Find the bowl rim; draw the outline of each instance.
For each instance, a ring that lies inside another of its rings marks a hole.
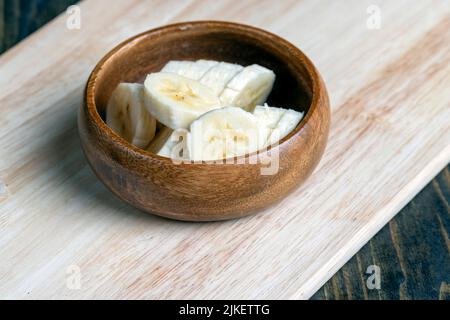
[[[178,32],[203,26],[214,27],[218,27],[225,31],[226,29],[244,31],[270,39],[288,48],[289,52],[296,55],[302,62],[308,75],[311,79],[312,88],[311,93],[312,97],[309,108],[297,126],[287,135],[282,139],[278,141],[277,148],[289,141],[301,131],[318,108],[319,104],[320,92],[325,89],[318,70],[306,54],[290,42],[275,34],[260,28],[253,26],[234,22],[213,20],[197,20],[174,23],[165,25],[142,32],[126,39],[117,45],[101,58],[89,75],[84,93],[83,102],[85,110],[93,121],[98,130],[102,131],[107,137],[114,137],[114,144],[119,144],[122,149],[126,150],[134,155],[144,159],[156,160],[168,163],[173,163],[173,159],[161,156],[133,145],[112,130],[101,117],[97,110],[95,99],[95,93],[98,76],[106,62],[119,51],[148,36],[156,34],[164,34],[172,32]],[[222,159],[216,161],[228,164],[227,160],[233,159],[232,164],[237,163],[249,163],[248,159],[268,152],[276,143],[263,149],[232,158]],[[211,161],[202,161],[184,160],[177,165],[209,165]]]

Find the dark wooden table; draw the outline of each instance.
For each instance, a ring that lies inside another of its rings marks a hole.
[[[337,273],[314,295],[313,299],[450,299],[450,166],[448,166],[423,190]],[[0,0],[0,53],[5,51],[63,11],[77,1],[63,0],[30,0],[26,1],[12,0]],[[366,271],[371,264],[380,267],[380,289],[369,289],[366,283],[370,276]]]

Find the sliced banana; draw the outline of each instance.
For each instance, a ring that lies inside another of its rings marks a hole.
[[[264,106],[256,106],[256,107],[253,113],[261,124],[262,125],[266,126],[272,129],[275,129],[279,121],[283,115],[287,110],[288,109],[279,108],[275,107],[271,107],[266,104],[262,105]]]
[[[203,115],[191,124],[190,129],[189,154],[191,160],[197,161],[202,160],[206,161],[213,160],[218,160],[243,155],[258,150],[259,133],[257,120],[254,115],[240,108],[234,107],[226,107],[211,111]]]
[[[267,141],[267,145],[270,145],[282,139],[295,129],[295,128],[299,123],[303,117],[304,113],[300,112],[291,109],[287,109],[284,113],[278,122],[276,126],[271,132],[269,136]]]
[[[267,146],[268,139],[272,132],[277,126],[281,118],[287,110],[282,108],[270,107],[266,104],[263,106],[256,106],[253,112],[258,121],[260,129],[262,131],[263,147]]]
[[[148,146],[146,150],[156,154],[160,151],[173,132],[173,130],[167,127],[163,126],[156,134],[154,138]]]
[[[209,70],[218,64],[218,61],[206,60],[201,59],[203,60],[197,60],[190,70],[191,71],[187,72],[184,76],[188,78],[193,78],[191,79],[197,80],[201,79]]]
[[[236,64],[221,62],[215,66],[210,69],[200,80],[201,83],[213,89],[214,92],[218,95],[220,95],[227,85],[231,79],[244,69],[242,66]]]
[[[185,129],[181,129],[173,130],[169,128],[165,127],[157,134],[155,138],[152,142],[147,149],[149,151],[158,154],[158,155],[174,159],[189,159],[188,146],[187,148],[189,132]]]
[[[172,133],[158,152],[157,155],[168,157],[174,159],[190,159],[188,147],[188,142],[190,138],[190,133],[185,129],[176,129]]]
[[[219,99],[211,89],[194,80],[172,73],[167,73],[162,72],[158,73],[149,74],[144,82],[146,103],[149,112],[160,122],[171,129],[188,128],[191,123],[201,115],[206,112],[219,107],[221,104]]]
[[[221,94],[220,99],[224,105],[230,105],[240,107],[248,111],[253,111],[254,107],[265,102],[272,89],[275,78],[274,72],[264,67],[255,64],[250,66],[246,67],[231,80]]]
[[[195,62],[191,61],[178,61],[174,60],[167,63],[160,72],[168,72],[177,74],[194,80],[198,80],[204,76],[210,69],[218,64],[218,62],[209,60],[199,60]]]
[[[143,87],[141,84],[127,83],[120,83],[113,92],[107,106],[106,119],[107,125],[116,133],[132,144],[141,148],[145,148],[154,137],[156,128],[156,121],[147,110],[144,105]]]
[[[191,67],[193,63],[192,61],[182,61],[172,60],[167,63],[160,71],[161,72],[175,73],[180,75]]]

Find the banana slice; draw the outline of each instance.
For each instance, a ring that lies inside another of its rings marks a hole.
[[[227,85],[231,79],[244,69],[241,65],[234,64],[223,62],[221,62],[214,66],[200,79],[201,83],[213,89],[214,92],[218,95],[220,95]]]
[[[221,94],[220,99],[224,105],[230,105],[240,107],[248,111],[253,111],[254,107],[265,102],[272,89],[275,78],[275,74],[271,70],[255,64],[250,66],[246,67],[231,80]]]
[[[193,63],[192,61],[182,61],[172,60],[174,61],[170,61],[159,71],[162,72],[175,73],[180,75],[191,67]]]
[[[187,146],[188,142],[188,138],[189,132],[185,129],[181,129],[173,130],[169,128],[165,127],[158,133],[147,149],[149,151],[158,154],[158,155],[174,159],[189,159],[188,147]]]
[[[120,83],[113,92],[111,97],[108,103],[106,115],[106,123],[112,130],[129,142],[138,147],[145,148],[154,137],[156,128],[156,121],[147,110],[144,105],[143,96],[143,86],[140,84],[126,83]]]
[[[270,107],[266,104],[263,106],[256,106],[253,115],[257,118],[260,129],[262,131],[263,147],[267,146],[267,142],[272,132],[277,126],[280,120],[284,114],[287,110],[282,108]]]
[[[157,121],[156,122],[156,130],[158,131],[164,129],[162,128],[166,128],[161,122]]]
[[[282,139],[295,129],[295,128],[299,123],[303,117],[304,113],[300,112],[291,109],[287,109],[284,113],[278,122],[276,126],[271,132],[269,136],[267,141],[267,145],[270,145]]]
[[[259,131],[256,117],[252,114],[236,107],[226,107],[211,111],[203,115],[191,124],[190,129],[189,153],[190,159],[196,161],[203,160],[207,161],[224,159],[242,155],[258,150]]]
[[[204,76],[211,68],[218,64],[218,62],[209,60],[199,60],[195,62],[191,61],[178,61],[174,60],[167,63],[160,72],[168,72],[177,74],[194,80],[198,80]]]
[[[188,128],[190,124],[202,114],[213,109],[220,107],[220,100],[211,89],[194,80],[172,73],[160,73],[149,74],[145,80],[144,87],[147,110],[160,122],[171,129]]]
[[[264,106],[256,106],[256,107],[253,113],[258,120],[261,124],[262,125],[266,126],[272,129],[275,129],[279,121],[284,114],[287,110],[287,109],[280,108],[274,107],[270,107],[266,104],[262,105]]]
[[[174,159],[189,159],[189,154],[188,145],[189,137],[190,133],[185,129],[178,129],[173,131],[169,137],[161,148],[157,154],[163,156]]]
[[[181,74],[188,78],[195,79],[193,80],[198,80],[202,78],[209,70],[218,64],[218,61],[206,60],[201,59],[196,61],[189,71],[184,74]]]
[[[173,130],[169,128],[164,126],[158,132],[155,136],[154,138],[148,146],[146,150],[156,154],[160,151],[173,132]]]

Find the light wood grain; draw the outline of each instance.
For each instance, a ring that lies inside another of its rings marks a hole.
[[[366,29],[366,9],[370,1],[333,2],[329,1],[218,1],[213,7],[206,1],[137,1],[89,1],[82,3],[82,30],[66,30],[64,15],[0,57],[0,182],[0,298],[308,298],[425,185],[450,159],[450,51],[450,6],[446,1],[378,1],[383,24],[380,30]],[[131,35],[162,24],[193,19],[215,19],[235,21],[259,26],[283,36],[304,50],[316,64],[327,83],[332,105],[332,126],[327,150],[319,167],[307,183],[274,208],[253,217],[219,223],[193,224],[169,221],[143,214],[114,198],[92,174],[81,152],[76,127],[76,115],[86,78],[98,59],[113,46]],[[81,270],[81,288],[75,291],[67,286],[67,268],[76,264]]]

